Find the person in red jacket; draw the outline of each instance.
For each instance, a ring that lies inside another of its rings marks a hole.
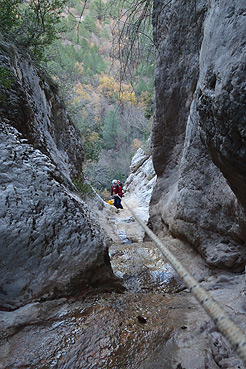
[[[118,209],[123,209],[123,207],[121,203],[122,194],[122,188],[117,182],[117,180],[113,180],[112,182],[111,193],[111,198],[114,198],[114,206]]]

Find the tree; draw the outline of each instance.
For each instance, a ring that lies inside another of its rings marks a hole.
[[[94,0],[92,4],[91,5],[91,10],[94,16],[95,17],[99,20],[103,20],[105,17],[105,5],[103,1],[101,0]]]
[[[113,58],[120,61],[119,79],[122,81],[134,75],[138,67],[141,63],[141,60],[146,60],[146,65],[153,65],[155,58],[155,49],[152,32],[152,14],[153,0],[121,0],[120,2],[117,0],[109,0],[109,6],[113,6],[117,1],[119,4],[119,15],[113,30],[113,37],[112,54]]]
[[[0,24],[4,37],[15,43],[19,47],[26,50],[35,57],[41,59],[44,54],[44,47],[50,44],[57,38],[58,26],[61,14],[63,10],[67,0],[30,0],[29,2],[25,2],[18,0],[2,0],[0,4]]]
[[[21,4],[21,0],[2,0],[0,3],[0,29],[3,34],[9,33],[14,26],[15,26],[18,21],[19,9],[19,5]]]
[[[117,133],[119,125],[119,117],[117,113],[115,111],[111,110],[107,115],[105,119],[102,135],[103,135],[103,148],[108,149],[113,149],[116,145],[116,138],[118,133]]]

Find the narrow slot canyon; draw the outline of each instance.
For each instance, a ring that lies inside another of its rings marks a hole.
[[[246,369],[246,363],[238,355],[239,344],[230,344],[217,327],[223,319],[213,322],[203,308],[206,298],[200,303],[194,298],[196,283],[188,287],[151,240],[129,210],[128,205],[220,306],[242,331],[246,331],[246,46],[246,0],[189,0],[139,0],[135,1],[115,0],[1,0],[0,5],[0,333],[0,369]],[[122,209],[116,209],[116,199],[121,181],[123,186]]]

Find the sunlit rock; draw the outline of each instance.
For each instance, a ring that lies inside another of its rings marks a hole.
[[[148,218],[149,212],[149,204],[152,192],[156,179],[156,174],[153,165],[152,158],[149,153],[145,153],[141,147],[134,156],[130,167],[131,173],[127,179],[124,187],[126,194],[126,200],[133,204],[137,204],[138,212],[140,212],[142,219],[146,222]]]

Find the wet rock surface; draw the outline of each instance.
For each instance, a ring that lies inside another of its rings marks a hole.
[[[111,219],[107,229],[113,240],[109,251],[113,271],[127,290],[117,293],[103,293],[97,296],[91,288],[84,288],[76,296],[48,301],[31,303],[10,312],[0,310],[0,351],[1,361],[0,368],[5,369],[25,368],[36,369],[60,368],[75,369],[81,368],[86,369],[98,368],[107,369],[166,369],[187,368],[191,369],[220,368],[245,368],[241,362],[233,352],[204,311],[186,289],[170,265],[162,259],[151,242],[142,242],[139,227],[125,208],[118,214],[113,207],[106,207],[101,211]],[[245,314],[246,306],[244,292],[245,274],[239,275],[226,272],[210,271],[199,254],[177,239],[165,237],[162,241],[184,265],[213,295],[241,327],[245,328]],[[133,236],[137,236],[138,242],[134,242]]]
[[[110,251],[114,271],[123,281],[128,290],[122,293],[104,293],[99,296],[88,290],[74,297],[29,304],[12,312],[0,312],[1,339],[0,352],[2,369],[13,368],[43,369],[48,368],[90,369],[95,368],[110,369],[166,369],[187,368],[191,369],[220,368],[245,368],[242,363],[233,352],[204,311],[190,294],[180,283],[168,264],[161,260],[152,243],[124,244],[112,244]],[[190,254],[184,262],[213,296],[227,311],[241,327],[245,329],[245,302],[244,289],[245,275],[237,275],[227,272],[212,272],[207,270],[200,256],[196,253],[196,258]],[[184,255],[185,245],[176,240],[162,239],[173,251],[178,250],[176,256]],[[166,263],[166,267],[156,279],[152,273],[155,268],[159,272]]]
[[[162,260],[156,251],[153,247],[152,243],[126,243],[122,244],[115,244],[110,247],[110,254],[111,264],[114,272],[117,277],[122,278],[123,284],[128,291],[139,292],[145,292],[152,291],[162,293],[177,290],[179,285],[175,278],[177,278],[176,274],[170,264]]]
[[[158,176],[151,198],[149,224],[154,231],[162,236],[170,234],[188,242],[192,247],[196,248],[209,264],[221,268],[230,268],[234,270],[243,270],[246,258],[246,221],[245,212],[242,207],[245,186],[242,186],[244,173],[244,125],[245,107],[244,90],[245,73],[242,61],[245,50],[243,34],[245,34],[245,6],[242,1],[224,2],[210,1],[208,10],[203,1],[192,1],[188,3],[181,1],[173,1],[164,7],[162,1],[154,1],[154,27],[155,41],[158,48],[155,85],[156,97],[156,108],[153,126],[152,142],[153,164]],[[215,31],[219,26],[219,32]]]
[[[53,301],[53,307],[48,304],[38,304],[39,317],[32,325],[28,325],[20,331],[7,339],[1,347],[1,354],[2,360],[1,368],[22,368],[26,367],[37,368],[130,368],[141,367],[142,363],[151,356],[153,357],[160,344],[169,337],[173,329],[172,324],[168,323],[171,309],[170,298],[159,295],[140,295],[128,293],[123,295],[103,295],[99,298],[86,298],[75,301]],[[139,321],[138,316],[144,316],[146,323],[144,324]],[[151,348],[148,340],[152,341]],[[52,309],[54,316],[50,315]]]

